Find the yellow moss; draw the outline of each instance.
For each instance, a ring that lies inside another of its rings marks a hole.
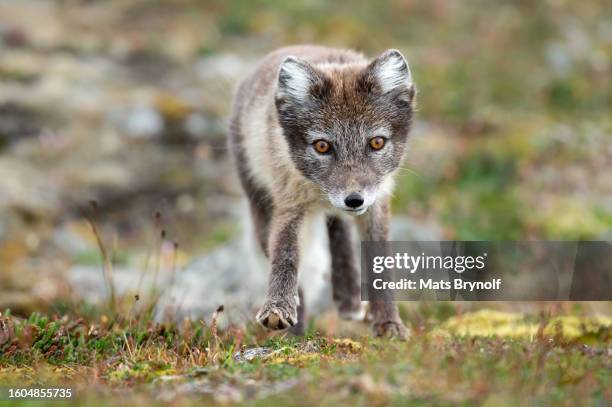
[[[345,351],[347,351],[351,353],[359,353],[361,352],[363,348],[361,343],[352,340],[347,338],[343,338],[345,339],[334,339],[333,342],[339,348]]]
[[[568,339],[575,339],[586,335],[595,333],[602,329],[610,329],[612,325],[612,318],[600,316],[581,318],[574,316],[560,316],[550,320],[544,330],[544,334],[552,336],[559,334]]]
[[[162,369],[158,370],[154,369],[148,364],[141,364],[137,368],[125,365],[121,365],[118,369],[109,373],[108,378],[110,382],[119,382],[130,379],[135,379],[150,380],[160,376],[173,375],[177,374],[176,369]]]
[[[33,377],[36,373],[35,369],[31,367],[9,367],[0,369],[0,383],[6,384],[15,382],[16,383],[22,382],[26,385],[33,383]]]
[[[74,380],[74,377],[78,375],[88,368],[83,366],[78,366],[74,367],[68,366],[56,366],[45,363],[40,363],[33,367],[7,367],[0,369],[0,382],[4,385],[12,384],[27,385],[31,385],[43,383],[61,383]]]
[[[432,332],[432,336],[477,336],[482,337],[495,336],[511,338],[532,338],[538,333],[540,326],[538,322],[526,320],[522,314],[503,312],[491,310],[481,310],[475,312],[451,318],[438,328]],[[595,333],[602,329],[609,329],[612,325],[612,318],[600,316],[593,317],[559,316],[548,321],[543,332],[545,336],[553,336],[560,335],[566,339],[575,339],[586,335]]]
[[[272,364],[276,364],[285,363],[298,366],[303,366],[309,363],[320,359],[321,356],[317,353],[312,352],[300,353],[296,353],[289,355],[279,355],[275,352],[265,359],[268,363]]]
[[[193,111],[193,108],[186,102],[181,99],[169,94],[162,94],[157,97],[155,101],[156,108],[166,117],[172,119],[179,120],[184,118]]]
[[[329,359],[334,358],[334,354],[329,355],[325,354],[321,354],[318,350],[310,350],[311,348],[296,349],[289,347],[284,347],[277,350],[263,358],[266,363],[275,364],[285,363],[297,366],[304,366],[316,361],[323,359]],[[347,338],[342,339],[333,339],[332,341],[338,352],[338,359],[346,359],[347,356],[361,353],[363,349],[363,344]]]

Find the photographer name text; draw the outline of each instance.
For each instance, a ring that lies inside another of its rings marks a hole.
[[[446,280],[420,279],[417,281],[403,278],[397,281],[387,281],[379,278],[372,281],[373,288],[377,290],[450,290],[448,289],[473,291],[488,290],[500,290],[502,282],[500,278],[494,279],[487,281],[468,281],[461,279]]]

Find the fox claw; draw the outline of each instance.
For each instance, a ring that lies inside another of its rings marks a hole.
[[[298,321],[297,316],[297,307],[288,303],[277,301],[272,302],[267,302],[260,310],[256,316],[257,321],[265,328],[272,330],[283,330],[288,328],[297,324]]]

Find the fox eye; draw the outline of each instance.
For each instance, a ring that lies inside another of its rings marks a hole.
[[[331,146],[329,142],[322,140],[318,140],[313,143],[313,144],[316,151],[321,154],[325,154],[329,152],[331,148]]]
[[[369,143],[371,148],[374,150],[379,150],[383,148],[385,144],[386,141],[384,137],[378,136],[372,138]]]

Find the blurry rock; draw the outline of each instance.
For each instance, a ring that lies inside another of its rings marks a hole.
[[[7,47],[16,48],[28,46],[29,40],[27,32],[20,27],[11,26],[7,27],[0,26],[0,39]]]
[[[29,315],[32,311],[40,310],[41,305],[39,300],[29,292],[17,291],[0,291],[0,310],[10,309],[13,314]]]
[[[27,69],[23,70],[15,67],[7,66],[4,64],[0,64],[0,81],[7,83],[14,82],[23,85],[30,85],[34,84],[39,77],[38,73],[34,73]]]
[[[179,273],[175,284],[163,295],[158,304],[156,315],[158,319],[173,318],[181,319],[188,317],[209,316],[222,303],[225,307],[225,315],[231,320],[236,318],[240,319],[258,305],[265,292],[267,281],[265,269],[249,260],[250,256],[241,243],[237,241],[221,247],[208,254],[197,259],[184,270]]]
[[[4,216],[0,216],[0,242],[4,240],[8,235],[9,224],[9,220],[5,217]]]
[[[24,138],[38,135],[41,130],[41,118],[39,113],[34,110],[21,105],[10,102],[0,103],[0,148]]]
[[[129,69],[130,74],[135,80],[149,82],[159,81],[161,80],[177,69],[176,64],[169,58],[157,52],[143,49],[139,49],[130,52],[124,57],[122,62],[125,67]]]
[[[194,141],[205,139],[209,141],[222,139],[225,143],[225,129],[215,114],[197,111],[195,105],[197,102],[190,101],[180,96],[164,93],[156,97],[155,102],[155,109],[162,115],[164,122],[163,140],[170,143],[181,144],[185,143],[190,144]]]
[[[56,215],[60,210],[59,187],[56,183],[49,182],[48,174],[33,167],[30,163],[14,158],[0,157],[0,213],[8,213],[10,217],[17,215],[42,218],[50,218]]]
[[[226,134],[225,128],[218,120],[200,113],[192,113],[185,119],[184,125],[186,133],[193,139],[219,139],[224,138]]]
[[[370,374],[364,373],[353,378],[349,381],[349,385],[356,391],[360,393],[371,394],[383,395],[392,393],[393,389],[385,382],[376,382]]]
[[[164,128],[164,120],[161,114],[150,106],[142,105],[129,108],[125,111],[115,112],[111,113],[111,119],[122,132],[132,137],[139,138],[152,138],[160,135]]]
[[[205,135],[210,127],[210,122],[207,118],[202,115],[197,113],[193,113],[186,118],[185,125],[185,129],[189,135],[195,138],[200,138],[204,133]]]
[[[77,256],[83,253],[87,253],[97,250],[95,242],[88,240],[88,237],[93,237],[93,236],[88,225],[84,222],[73,222],[61,225],[53,234],[53,241],[57,247],[66,253],[72,256]]]
[[[135,188],[149,180],[146,178],[136,179],[133,173],[133,168],[130,168],[125,162],[118,159],[110,159],[110,157],[103,161],[99,160],[90,164],[89,168],[85,171],[70,174],[69,178],[72,183],[73,187],[89,188],[101,191],[108,189],[112,189],[117,192],[117,196],[121,196],[121,189]],[[63,191],[67,196],[69,191]]]
[[[196,380],[187,382],[182,384],[176,388],[176,393],[180,395],[200,394],[204,395],[208,395],[214,398],[215,401],[228,404],[241,402],[244,398],[238,386],[230,383],[222,383],[218,385],[213,384],[207,379],[203,379],[201,380]]]
[[[72,289],[72,292],[80,299],[85,300],[89,303],[94,304],[103,304],[109,299],[109,290],[103,272],[101,265],[97,266],[76,265],[69,269],[67,279]],[[137,268],[123,267],[113,267],[113,283],[116,296],[121,296],[131,294],[138,294],[144,303],[148,300],[147,296],[151,291],[152,286],[159,288],[168,284],[170,277],[167,273],[159,273],[157,280],[154,282],[154,272],[150,269],[146,274]]]
[[[239,77],[244,72],[246,65],[244,61],[236,55],[230,54],[222,54],[218,55],[204,57],[197,61],[196,66],[196,70],[200,77],[207,80],[220,78],[229,79],[233,79]]]
[[[420,224],[405,216],[396,216],[392,218],[391,229],[391,239],[397,241],[409,241],[413,240],[418,241],[434,241],[442,239],[442,231],[437,226],[425,225]]]
[[[545,55],[549,66],[559,75],[563,77],[568,76],[573,68],[574,62],[568,52],[566,45],[562,42],[553,42],[547,46]]]
[[[60,279],[55,276],[51,275],[39,276],[36,281],[33,285],[30,291],[32,297],[38,299],[39,302],[49,303],[56,299],[60,297],[61,287],[62,283]]]

